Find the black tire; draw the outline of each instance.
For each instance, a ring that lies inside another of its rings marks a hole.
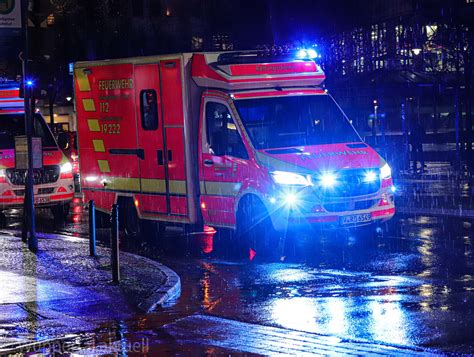
[[[111,218],[110,214],[102,212],[97,209],[95,210],[95,214],[96,228],[110,228],[111,226],[110,218]]]
[[[70,210],[70,206],[69,202],[64,204],[58,204],[52,207],[51,209],[52,215],[53,213],[54,221],[57,223],[65,223],[67,220]]]
[[[124,233],[127,238],[135,238],[139,237],[143,232],[143,228],[140,221],[137,211],[131,200],[123,200],[119,205],[119,222],[121,221],[122,225],[121,225]]]
[[[272,222],[264,205],[257,197],[250,196],[243,200],[239,206],[237,217],[237,221],[236,238],[239,255],[244,258],[249,257],[250,248],[260,256],[273,256],[278,253],[279,241],[279,237],[273,226]]]

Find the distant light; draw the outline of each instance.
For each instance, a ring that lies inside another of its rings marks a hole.
[[[73,97],[69,96],[65,98],[67,99],[66,100],[69,102],[73,99],[71,98]]]
[[[138,199],[135,199],[134,202],[135,207],[138,207],[139,206],[139,202]]]
[[[376,181],[377,177],[377,176],[376,172],[372,171],[369,171],[365,173],[364,181],[369,183],[372,182]]]
[[[276,198],[275,197],[271,197],[269,200],[271,204],[275,204],[276,202]]]
[[[204,202],[201,203],[201,208],[204,209],[206,209],[206,203]]]
[[[373,100],[373,104],[376,105],[377,105],[378,101],[377,100]]]
[[[308,57],[308,54],[306,50],[305,49],[301,49],[297,51],[296,57],[299,59],[304,59]]]
[[[26,83],[26,85],[30,87],[34,85],[32,84],[34,84],[32,80],[27,80]]]
[[[397,189],[396,186],[391,186],[391,192],[394,193],[398,190]]]
[[[418,56],[421,52],[422,50],[419,48],[413,48],[412,51],[414,55]]]

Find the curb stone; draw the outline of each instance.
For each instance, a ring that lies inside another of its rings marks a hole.
[[[138,303],[138,308],[145,313],[149,313],[155,310],[159,306],[161,306],[171,300],[176,298],[180,296],[181,290],[181,282],[179,276],[174,271],[162,264],[141,256],[135,255],[131,253],[127,253],[121,252],[121,253],[134,255],[136,258],[150,262],[160,270],[165,276],[165,283],[161,286],[152,292],[151,295],[139,304]]]

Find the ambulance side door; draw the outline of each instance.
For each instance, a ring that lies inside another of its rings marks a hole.
[[[140,175],[141,191],[138,202],[138,209],[142,216],[153,216],[166,215],[168,212],[166,182],[166,176],[164,152],[162,107],[160,84],[160,78],[159,63],[154,64],[136,65],[134,69],[135,77],[135,109],[137,120],[138,145],[140,149]]]
[[[245,178],[249,173],[249,156],[228,105],[225,101],[219,98],[206,97],[203,104],[202,138],[203,142],[200,160],[201,172],[201,204],[204,219],[217,225],[231,227],[235,225],[235,205],[236,199]]]

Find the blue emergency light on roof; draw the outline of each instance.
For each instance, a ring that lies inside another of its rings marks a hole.
[[[27,80],[25,83],[28,87],[32,87],[34,84],[35,83],[31,80]]]
[[[314,49],[310,48],[311,49],[299,49],[296,54],[296,58],[299,59],[312,59],[321,58],[321,55],[317,53],[318,52]]]

